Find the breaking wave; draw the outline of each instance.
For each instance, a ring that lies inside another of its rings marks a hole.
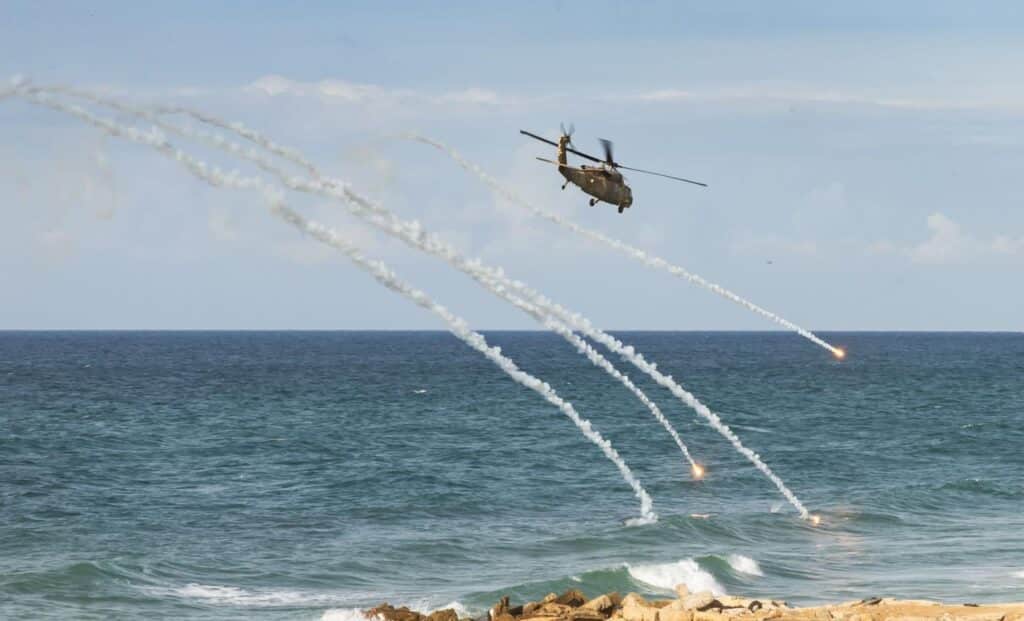
[[[729,565],[736,571],[740,573],[756,576],[762,576],[764,575],[757,561],[749,557],[738,554],[730,554],[726,559]]]
[[[725,594],[725,589],[710,572],[705,570],[695,561],[691,559],[684,559],[673,563],[627,566],[629,574],[635,579],[645,584],[670,591],[678,584],[685,584],[691,592],[710,591],[714,594],[719,595]]]

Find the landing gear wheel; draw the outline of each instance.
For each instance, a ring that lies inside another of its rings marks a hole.
[[[593,198],[589,200],[589,205],[592,207],[597,203],[597,199],[593,199]]]
[[[625,208],[623,208],[625,207],[620,205],[618,208],[618,213],[621,214],[622,214]]]
[[[562,190],[564,191],[569,183],[569,181],[566,181],[561,187]]]

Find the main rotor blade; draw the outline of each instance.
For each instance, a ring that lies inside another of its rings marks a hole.
[[[524,130],[520,130],[520,133],[528,136],[556,147],[559,145],[557,143],[532,133]]]
[[[567,147],[566,151],[594,162],[600,163],[602,160],[587,154],[583,153],[572,148]],[[524,130],[520,130],[520,133],[551,145],[557,147],[558,143],[552,141],[532,133]]]
[[[683,178],[665,174],[641,169],[633,168],[616,164],[617,168],[664,177],[705,187],[708,187],[707,184],[701,182]]]
[[[575,167],[565,164],[561,164],[555,161],[540,157],[536,157],[537,160],[548,163],[553,164],[563,169],[575,170],[585,172],[583,169]]]
[[[611,141],[604,139],[599,139],[604,151],[605,155],[605,162],[613,166],[615,165],[613,157],[613,144]]]
[[[584,158],[597,163],[603,162],[600,159],[571,148],[567,148],[567,151]]]

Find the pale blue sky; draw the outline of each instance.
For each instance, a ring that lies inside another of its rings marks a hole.
[[[411,128],[446,141],[533,200],[688,268],[812,329],[938,329],[1021,330],[1024,325],[1024,187],[1019,183],[1024,165],[1024,10],[1013,2],[713,3],[502,2],[471,5],[384,2],[292,4],[246,2],[108,3],[8,2],[0,4],[0,75],[113,90],[141,102],[177,101],[246,123],[306,152],[330,171],[381,202],[613,329],[771,329],[775,326],[715,296],[587,243],[505,204],[449,161],[428,148],[393,139]],[[257,196],[208,188],[153,152],[110,139],[56,114],[9,100],[0,103],[0,329],[67,328],[437,328],[435,320],[268,216]],[[621,217],[608,207],[590,209],[578,190],[560,192],[555,172],[532,158],[551,150],[518,135],[519,127],[554,135],[560,121],[575,122],[577,147],[597,151],[597,137],[612,138],[621,162],[708,181],[708,190],[632,173],[635,207]],[[532,328],[532,323],[447,268],[377,235],[331,205],[295,197],[302,210],[349,232],[413,282],[482,328]],[[188,147],[220,165],[230,161],[202,147]]]

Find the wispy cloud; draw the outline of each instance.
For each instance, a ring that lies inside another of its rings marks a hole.
[[[944,214],[937,212],[928,216],[926,223],[928,237],[919,243],[902,246],[889,241],[875,242],[868,247],[867,252],[873,255],[903,255],[914,263],[925,265],[945,265],[966,264],[983,261],[997,261],[1024,257],[1024,235],[1014,237],[1002,234],[987,239],[979,237],[965,231],[960,224]]]
[[[603,97],[607,101],[634,102],[658,104],[685,103],[710,103],[739,104],[750,103],[804,105],[842,105],[925,111],[979,111],[1024,112],[1024,97],[1005,95],[982,96],[971,98],[960,98],[948,96],[926,96],[894,93],[860,92],[812,86],[760,85],[685,89],[665,87]]]
[[[368,103],[398,105],[406,103],[441,105],[451,104],[462,105],[490,106],[514,103],[514,99],[501,96],[493,90],[473,87],[438,93],[426,93],[409,89],[398,89],[372,84],[363,84],[337,79],[326,79],[314,82],[301,82],[277,75],[269,75],[260,78],[249,84],[245,89],[249,92],[275,97],[281,96],[316,97],[326,102],[354,104],[363,104]]]

